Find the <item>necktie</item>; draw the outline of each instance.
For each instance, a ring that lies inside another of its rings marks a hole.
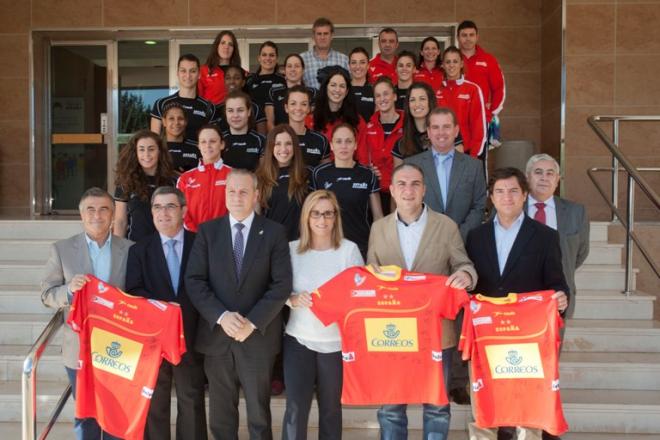
[[[436,168],[438,173],[438,177],[442,200],[445,211],[447,208],[448,188],[449,184],[449,176],[451,171],[449,167],[449,155],[436,155]]]
[[[539,222],[543,224],[546,224],[546,214],[544,209],[546,205],[546,204],[542,202],[537,202],[539,203],[535,203],[535,208],[536,206],[537,210],[534,216],[534,219]]]
[[[242,265],[244,244],[244,240],[242,231],[245,225],[241,223],[236,223],[234,226],[236,232],[234,237],[233,254],[236,272],[237,277],[240,277],[240,274]]]
[[[166,242],[168,248],[168,252],[166,258],[167,265],[174,293],[177,294],[179,284],[180,268],[180,262],[177,254],[175,248],[176,242],[175,238],[170,240]]]

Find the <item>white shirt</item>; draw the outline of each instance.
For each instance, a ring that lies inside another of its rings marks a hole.
[[[232,242],[232,248],[235,241],[236,228],[233,226],[238,223],[242,223],[245,227],[241,230],[243,237],[243,255],[245,254],[245,250],[251,226],[255,216],[254,210],[249,216],[242,221],[236,220],[230,213],[229,216],[230,228],[231,232]]]
[[[298,253],[299,240],[293,241],[289,243],[293,273],[293,288],[294,294],[302,292],[310,293],[347,268],[354,266],[362,266],[364,262],[356,244],[343,238],[339,249],[317,250],[309,250],[302,254]],[[310,350],[322,353],[329,353],[341,351],[341,339],[338,325],[334,323],[326,327],[313,313],[309,308],[301,307],[292,308],[285,332]]]
[[[174,247],[179,262],[183,261],[182,260],[183,250],[184,230],[182,227],[176,235],[172,237],[169,237],[161,233],[159,233],[166,261],[169,253],[169,246],[167,243],[172,239],[176,240]]]
[[[406,264],[406,269],[411,270],[414,263],[414,260],[425,228],[427,223],[428,216],[426,206],[423,206],[422,212],[417,220],[407,225],[401,220],[397,211],[396,221],[399,238],[400,247]]]
[[[499,218],[496,214],[494,220],[494,230],[500,275],[502,274],[512,247],[518,234],[525,216],[523,211],[519,216],[508,229],[503,227],[500,223]]]
[[[546,225],[556,230],[557,230],[557,220],[556,207],[554,197],[551,197],[543,203],[547,204],[544,209],[546,216]],[[540,202],[534,198],[529,193],[527,201],[527,213],[529,217],[533,219],[538,209],[536,208],[535,204]]]

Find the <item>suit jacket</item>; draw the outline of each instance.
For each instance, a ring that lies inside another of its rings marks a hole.
[[[469,233],[466,248],[468,255],[473,262],[479,276],[479,280],[473,292],[492,297],[502,297],[510,293],[521,293],[542,290],[560,290],[565,291],[570,300],[570,291],[564,276],[561,260],[561,253],[559,245],[559,236],[557,231],[534,220],[525,215],[523,222],[509,254],[503,271],[500,276],[494,229],[494,223],[492,219],[476,228]]]
[[[203,319],[199,321],[195,347],[201,353],[215,355],[225,353],[232,344],[241,344],[228,336],[216,322],[224,311],[239,312],[258,328],[243,343],[246,350],[267,355],[274,355],[281,345],[282,325],[280,311],[292,291],[292,274],[288,243],[284,227],[259,215],[255,215],[247,240],[241,272],[238,278],[235,272],[233,256],[232,234],[229,215],[201,224],[189,258],[185,279],[186,289],[191,300]]]
[[[73,277],[78,274],[93,274],[93,270],[85,234],[81,233],[70,238],[58,241],[51,246],[50,255],[45,267],[45,274],[41,282],[41,298],[44,305],[56,309],[65,308],[65,322],[68,316],[70,305],[68,294],[68,284]],[[113,235],[111,243],[111,273],[109,283],[124,290],[128,251],[133,242]],[[65,366],[74,369],[78,369],[79,345],[78,335],[66,324],[62,331],[63,335],[62,350]]]
[[[418,247],[411,270],[418,272],[445,275],[449,275],[458,270],[463,270],[470,274],[475,286],[477,279],[477,273],[465,250],[457,225],[448,217],[427,208],[427,222]],[[375,222],[371,229],[367,259],[367,264],[384,265],[395,265],[406,268],[406,263],[401,249],[397,226],[397,213],[393,213]],[[452,347],[456,345],[456,336],[453,321],[443,320],[442,348]]]
[[[165,255],[163,249],[159,232],[147,236],[137,242],[129,251],[126,272],[126,292],[148,298],[178,303],[181,307],[186,344],[188,352],[193,351],[199,315],[190,300],[186,291],[184,280],[185,270],[193,243],[196,235],[189,231],[184,231],[183,249],[178,289],[178,294],[174,291],[170,278]]]
[[[446,215],[459,225],[460,232],[464,242],[469,231],[482,223],[486,204],[486,184],[481,161],[456,151],[452,163],[447,200],[447,206],[443,205],[438,177],[431,148],[421,153],[407,158],[404,162],[415,164],[423,170],[425,184],[427,188],[424,199],[424,203],[433,210]]]

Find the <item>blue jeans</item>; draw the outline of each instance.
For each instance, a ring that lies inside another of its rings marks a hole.
[[[102,431],[95,418],[82,418],[84,419],[74,418],[74,432],[76,440],[98,440],[102,439],[107,440],[122,440]],[[65,367],[72,389],[72,395],[75,400],[76,394],[76,380],[77,370]]]
[[[399,405],[384,405],[379,409],[377,414],[380,427],[380,440],[404,440],[408,438],[408,421],[406,413],[407,404],[401,404]],[[423,404],[423,440],[448,440],[450,422],[450,404],[441,406],[429,404]],[[452,357],[455,348],[442,349],[443,375],[446,388],[450,382]]]

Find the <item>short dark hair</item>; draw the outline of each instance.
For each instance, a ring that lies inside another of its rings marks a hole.
[[[179,102],[173,101],[166,104],[163,109],[163,113],[162,114],[164,119],[166,117],[168,112],[173,109],[178,109],[182,111],[185,120],[188,121],[188,116],[184,108]]]
[[[390,27],[384,27],[386,28],[382,28],[379,32],[378,37],[379,39],[381,35],[385,33],[394,33],[398,41],[398,34],[396,30],[394,28]]]
[[[448,107],[436,107],[431,110],[428,114],[426,118],[427,127],[430,123],[431,116],[436,115],[450,115],[455,126],[456,125],[458,124],[456,115],[454,111],[450,108]]]
[[[405,162],[394,168],[392,174],[391,178],[392,182],[394,182],[394,178],[397,173],[402,170],[409,168],[409,169],[413,169],[419,172],[422,177],[423,180],[424,178],[424,173],[421,167],[413,163],[409,163]]]
[[[411,51],[407,50],[403,50],[398,53],[397,58],[398,59],[402,58],[403,57],[408,57],[413,60],[413,63],[416,67],[417,63],[417,58],[416,54]]]
[[[83,202],[88,198],[93,197],[102,197],[106,198],[110,200],[114,209],[115,202],[113,197],[105,190],[101,188],[97,187],[90,187],[83,193],[80,199],[79,204],[79,210],[81,210]]]
[[[177,62],[177,68],[179,67],[181,62],[185,60],[186,61],[190,61],[196,63],[198,70],[200,67],[200,61],[196,55],[189,53],[187,53],[180,56]]]
[[[302,93],[307,95],[309,100],[310,107],[310,109],[313,104],[312,99],[313,99],[312,92],[306,86],[300,85],[296,85],[290,88],[287,88],[284,102],[287,103],[291,94],[296,93]]]
[[[468,20],[464,20],[458,25],[457,30],[457,37],[463,29],[474,29],[478,34],[478,29],[476,23],[472,21]]]
[[[378,78],[374,83],[372,87],[374,90],[378,84],[385,84],[389,86],[395,93],[396,95],[396,89],[393,82],[389,76],[383,75]]]
[[[488,182],[488,193],[492,196],[494,186],[497,181],[502,180],[508,179],[512,177],[516,178],[523,192],[528,193],[529,189],[526,177],[524,173],[517,168],[513,167],[506,167],[500,168],[494,170],[490,176]]]
[[[151,205],[153,205],[155,198],[160,195],[168,195],[173,194],[177,197],[177,201],[178,201],[181,207],[186,206],[186,200],[183,192],[176,188],[172,186],[161,186],[156,189],[152,195],[150,202]]]
[[[325,17],[319,17],[314,21],[312,29],[314,30],[315,29],[319,27],[329,26],[331,29],[331,33],[333,33],[334,35],[335,30],[334,23],[333,25],[332,21]]]

